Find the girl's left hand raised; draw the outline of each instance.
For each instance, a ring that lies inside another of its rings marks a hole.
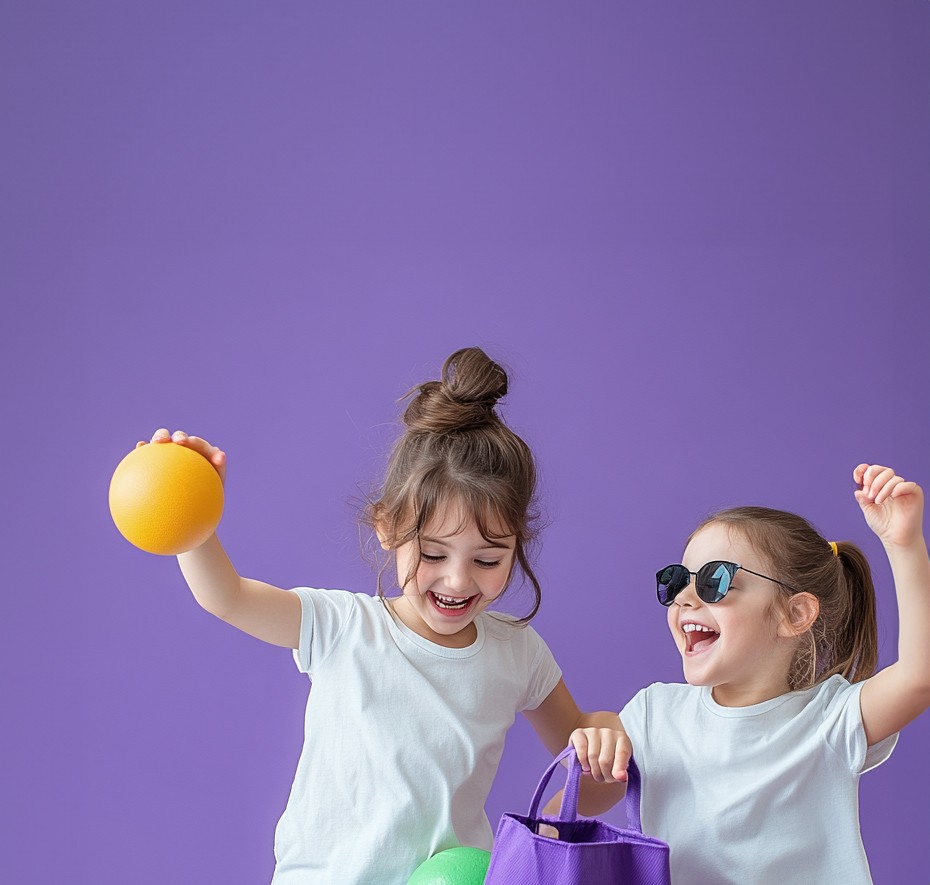
[[[853,472],[854,481],[860,486],[855,495],[868,524],[886,547],[904,547],[922,539],[923,491],[914,481],[906,481],[891,468],[864,463],[857,466]]]

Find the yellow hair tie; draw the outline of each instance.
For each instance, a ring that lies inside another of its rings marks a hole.
[[[831,548],[834,556],[838,556],[838,547],[837,543],[833,541],[829,541],[828,543]]]

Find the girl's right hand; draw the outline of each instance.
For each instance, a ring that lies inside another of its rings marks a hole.
[[[222,450],[199,437],[191,436],[180,430],[170,433],[166,428],[160,428],[154,433],[150,442],[154,444],[162,444],[170,442],[185,446],[197,452],[207,459],[216,470],[222,480],[225,484],[226,466],[226,455]],[[138,441],[136,448],[149,444],[145,441]]]
[[[853,470],[853,478],[859,487],[854,493],[869,526],[886,547],[906,547],[923,541],[922,523],[923,509],[923,493],[919,485],[912,481],[906,481],[891,468],[862,462]]]

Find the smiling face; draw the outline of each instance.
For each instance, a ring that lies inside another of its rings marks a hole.
[[[440,509],[424,528],[419,537],[396,549],[397,578],[403,589],[403,595],[392,600],[393,610],[409,628],[430,641],[450,647],[463,647],[472,643],[477,635],[473,622],[476,616],[496,600],[507,586],[514,564],[515,540],[503,527],[492,522],[488,527],[491,538],[483,537],[474,520],[456,505]],[[403,586],[407,576],[413,572],[414,565],[416,570],[412,579]]]
[[[669,628],[682,657],[684,676],[688,684],[712,686],[715,701],[726,706],[743,706],[761,702],[788,691],[788,671],[797,640],[794,632],[788,629],[775,601],[776,584],[740,569],[735,575],[728,593],[721,601],[711,604],[703,602],[696,593],[693,576],[690,584],[678,594],[667,610]],[[762,574],[771,574],[770,565],[758,556],[738,531],[722,523],[710,523],[693,537],[684,552],[682,562],[692,573],[712,560],[731,561]]]

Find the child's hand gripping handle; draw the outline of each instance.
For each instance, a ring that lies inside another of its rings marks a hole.
[[[559,822],[569,822],[577,820],[577,808],[582,770],[574,747],[569,746],[554,759],[542,777],[531,801],[528,817],[534,820],[538,819],[539,807],[544,793],[554,773],[564,758],[570,758],[568,773],[558,817]],[[627,769],[628,775],[626,794],[626,804],[628,827],[641,833],[640,804],[640,789],[641,783],[640,774],[632,756]]]

